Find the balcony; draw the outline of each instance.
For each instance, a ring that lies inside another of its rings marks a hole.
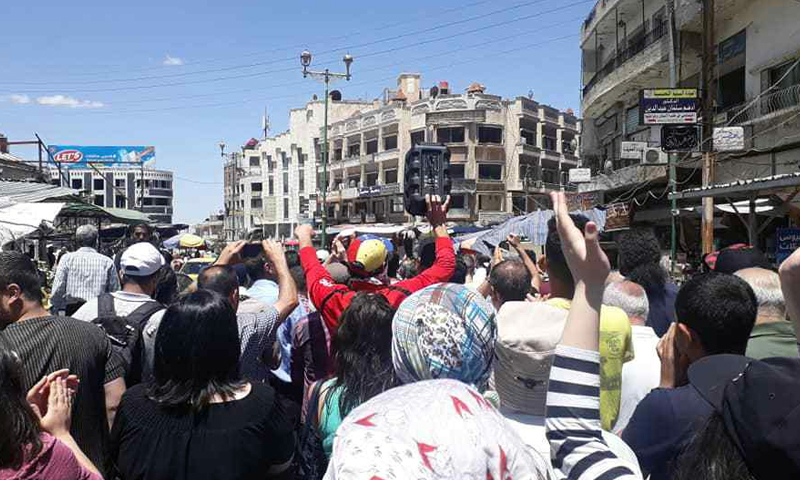
[[[261,198],[264,192],[262,191],[252,191],[251,194],[251,198]]]
[[[241,170],[243,170],[242,175],[244,177],[260,177],[262,172],[261,168],[255,167],[246,167]]]
[[[476,180],[473,179],[457,178],[451,180],[451,187],[452,192],[457,193],[474,193],[476,190]]]
[[[355,167],[360,165],[361,161],[361,157],[359,156],[353,156],[351,157],[347,157],[343,159],[340,163],[340,166],[344,168]]]
[[[341,198],[346,200],[347,199],[351,199],[358,198],[359,194],[359,188],[357,187],[350,187],[341,190]]]
[[[715,122],[733,125],[743,125],[755,122],[763,118],[770,116],[776,116],[781,113],[796,109],[800,106],[800,84],[790,86],[786,88],[772,91],[764,95],[753,104],[752,98],[742,104],[730,107],[717,114]]]
[[[664,83],[667,71],[666,60],[668,53],[668,29],[666,23],[661,23],[624,49],[611,57],[594,75],[584,86],[582,92],[582,101],[585,109],[591,105],[601,96],[609,92],[617,86],[625,86],[624,90],[620,94],[627,92],[638,93],[639,89],[649,86],[654,86],[653,81]],[[663,71],[652,68],[660,63],[664,63]],[[643,75],[650,70],[655,70],[649,75]],[[584,112],[584,117],[590,117],[597,114],[588,115]],[[627,81],[635,78],[635,82]]]
[[[496,211],[498,212],[480,211],[478,213],[478,222],[484,225],[490,225],[499,224],[506,221],[514,216],[512,213]]]
[[[471,219],[471,212],[469,209],[461,208],[451,208],[448,212],[447,218],[451,220],[467,220]]]

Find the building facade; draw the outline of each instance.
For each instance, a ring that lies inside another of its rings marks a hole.
[[[193,225],[194,233],[213,244],[224,240],[224,212],[217,212],[210,215],[203,222]]]
[[[51,180],[55,183],[88,193],[96,206],[138,210],[148,215],[156,224],[171,224],[173,212],[173,175],[172,171],[133,167],[115,167],[105,168],[98,165],[97,170],[89,168],[62,169],[61,173],[55,168],[50,169]]]
[[[471,84],[466,93],[452,93],[444,81],[434,89],[423,90],[419,74],[400,74],[396,89],[387,89],[383,99],[371,102],[353,101],[332,101],[329,105],[327,211],[330,224],[401,223],[412,220],[403,209],[403,175],[405,155],[414,144],[429,142],[446,144],[451,152],[452,199],[449,219],[453,221],[492,223],[547,206],[547,191],[554,189],[575,189],[566,183],[568,170],[579,166],[581,121],[570,111],[562,111],[523,97],[510,100],[486,93],[483,85]],[[302,109],[291,110],[289,130],[244,149],[242,155],[230,155],[225,165],[226,231],[231,239],[260,228],[267,235],[290,236],[295,223],[321,217],[323,179],[321,137],[324,103],[315,99]]]

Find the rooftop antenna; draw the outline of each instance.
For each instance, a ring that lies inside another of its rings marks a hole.
[[[262,125],[263,137],[266,141],[268,134],[270,127],[269,117],[267,114],[267,110],[265,106],[264,110],[264,114],[262,118]]]

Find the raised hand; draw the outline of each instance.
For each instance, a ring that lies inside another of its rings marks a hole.
[[[267,259],[274,264],[281,262],[285,262],[285,249],[282,244],[271,239],[267,240],[264,240],[261,242],[263,251]]]
[[[305,240],[310,241],[313,237],[315,233],[313,227],[308,224],[301,224],[296,227],[295,231],[295,235],[300,241]]]
[[[49,393],[46,413],[39,412],[41,416],[40,421],[41,428],[56,437],[68,436],[71,423],[71,412],[74,394],[67,386],[67,379],[60,377],[51,382]]]
[[[557,228],[565,258],[576,283],[583,282],[588,286],[598,286],[602,289],[610,270],[610,263],[607,256],[600,247],[599,240],[599,232],[597,226],[594,222],[588,222],[583,233],[576,227],[569,214],[565,196],[563,192],[551,192],[551,198],[556,218]]]
[[[74,392],[78,387],[80,382],[77,375],[70,375],[68,369],[62,369],[53,372],[47,375],[37,382],[27,393],[26,398],[28,403],[41,415],[45,415],[48,408],[48,401],[50,393],[51,385],[54,381],[61,378],[66,381],[67,388]]]
[[[429,222],[432,227],[442,226],[446,223],[448,210],[450,201],[450,196],[447,196],[444,203],[439,195],[426,195],[427,211],[426,215]]]
[[[247,242],[243,240],[239,240],[228,244],[220,254],[215,264],[218,265],[231,265],[239,263],[242,261],[240,253],[246,244]]]

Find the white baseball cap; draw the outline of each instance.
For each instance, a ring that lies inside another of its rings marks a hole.
[[[126,249],[121,256],[120,263],[122,273],[129,276],[148,276],[157,272],[165,263],[163,256],[152,244],[145,242],[141,242],[133,245]]]

